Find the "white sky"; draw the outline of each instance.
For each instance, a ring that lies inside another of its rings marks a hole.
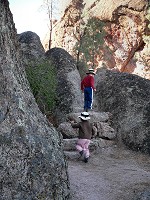
[[[17,33],[21,33],[26,31],[30,31],[34,32],[40,37],[41,41],[43,40],[45,36],[48,31],[48,16],[45,11],[41,9],[41,5],[43,4],[43,0],[9,0],[10,8],[11,11],[13,15],[13,19],[15,24],[16,30],[17,28]]]

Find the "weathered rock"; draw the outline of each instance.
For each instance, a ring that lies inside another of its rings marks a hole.
[[[0,180],[1,200],[42,199],[55,199],[59,200],[64,199],[69,199],[70,195],[66,161],[64,158],[62,143],[62,139],[58,133],[48,122],[45,117],[41,114],[30,90],[29,85],[25,77],[25,72],[22,62],[22,58],[20,55],[19,43],[17,41],[17,36],[15,27],[13,21],[12,15],[9,9],[9,4],[7,0],[1,0],[0,3],[0,48],[0,83],[1,87],[0,92],[0,103],[1,107],[0,116],[0,174]]]
[[[91,0],[75,0],[68,0],[62,3],[61,7],[63,16],[62,16],[60,21],[55,25],[53,32],[52,43],[52,47],[62,47],[73,56],[77,54],[74,50],[85,29],[85,25],[89,19],[95,18],[100,20],[100,22],[104,22],[106,27],[105,26],[106,33],[104,39],[106,44],[108,48],[103,47],[95,53],[94,65],[97,67],[101,67],[102,63],[106,65],[107,68],[115,70],[119,70],[125,72],[137,74],[145,78],[150,79],[150,62],[149,55],[150,43],[148,27],[148,22],[146,18],[149,1],[147,0],[114,0],[116,1],[108,0],[103,0],[99,1]],[[82,55],[81,59],[83,59],[85,55],[84,52],[80,52],[80,55]],[[44,43],[48,43],[49,39],[49,33],[48,36],[44,42]],[[101,31],[98,26],[96,31]]]
[[[111,140],[107,140],[100,138],[98,139],[92,139],[89,147],[90,150],[95,150],[99,148],[102,148],[114,145],[116,144],[116,141]],[[77,149],[75,147],[78,139],[77,138],[74,138],[70,139],[63,139],[64,149],[64,151],[73,151]]]
[[[103,121],[108,121],[108,113],[101,113],[91,112],[94,113],[94,118],[91,120],[89,121],[92,123],[93,129],[93,138],[98,138],[109,139],[111,140],[116,138],[116,133],[112,127],[107,123],[105,122],[100,122]],[[67,139],[72,138],[76,138],[78,135],[78,129],[76,129],[72,128],[71,123],[72,122],[62,122],[57,129],[63,136],[63,138]],[[79,113],[72,113],[66,116],[68,117],[67,119],[71,121],[74,121],[75,123],[81,121],[78,117],[79,115]],[[99,120],[101,121],[98,121]]]
[[[116,134],[115,130],[111,127],[110,127],[108,123],[102,122],[97,122],[93,123],[93,124],[96,129],[96,134],[95,138],[96,137],[102,138],[109,139],[111,140],[116,138]]]
[[[117,133],[117,138],[130,148],[134,150],[139,150],[146,153],[150,153],[150,81],[142,78],[138,76],[125,73],[112,72],[107,70],[100,70],[98,71],[97,94],[96,92],[99,110],[112,113],[113,121],[113,126]]]
[[[136,197],[132,200],[149,200],[150,198],[150,189],[149,191],[147,190],[146,190],[142,192],[136,195]]]
[[[65,49],[58,48],[54,48],[48,51],[47,51],[45,55],[47,59],[48,59],[52,60],[53,64],[54,64],[56,69],[57,83],[56,94],[57,92],[57,100],[56,107],[54,115],[56,116],[58,123],[59,124],[66,121],[66,115],[70,113],[71,112],[76,112],[80,110],[83,105],[82,101],[82,97],[81,93],[80,86],[81,79],[78,71],[76,68],[75,62],[71,55],[64,50]]]
[[[73,128],[72,129],[71,123],[67,122],[63,122],[65,123],[61,123],[57,129],[63,136],[63,138],[76,138],[78,135],[78,130]]]
[[[91,118],[90,117],[90,121],[91,123],[98,122],[109,122],[110,120],[110,115],[111,117],[110,113],[106,112],[101,112],[89,111],[89,114]],[[70,113],[67,115],[67,119],[70,121],[78,122],[81,121],[79,117],[77,116],[80,116],[81,112],[77,112],[75,113]]]
[[[35,62],[39,62],[43,57],[44,59],[45,51],[40,40],[40,38],[36,33],[29,31],[25,31],[27,32],[24,32],[20,34],[18,34],[18,39],[21,46],[21,49],[23,53],[23,60],[27,65],[32,62],[37,63]]]

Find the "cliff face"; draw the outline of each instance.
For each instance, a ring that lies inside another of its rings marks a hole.
[[[1,107],[0,116],[0,163],[0,169],[1,198],[2,200],[9,199],[60,199],[69,199],[69,187],[66,163],[65,161],[61,144],[61,139],[58,133],[47,121],[45,117],[40,112],[31,92],[27,81],[22,62],[22,57],[20,53],[20,48],[17,38],[16,30],[14,25],[12,15],[9,9],[9,4],[7,0],[0,0],[0,53],[0,83],[1,87],[0,92],[0,103]]]
[[[145,78],[150,79],[150,71],[149,46],[150,44],[148,34],[149,36],[149,31],[147,25],[148,23],[146,17],[148,4],[148,0],[132,0],[134,1],[126,0],[104,0],[98,1],[90,0],[86,1],[82,0],[74,0],[70,1],[65,1],[63,6],[66,7],[64,14],[59,23],[55,26],[53,30],[53,34],[52,47],[59,47],[63,48],[76,58],[77,56],[74,48],[77,43],[80,44],[83,33],[89,19],[95,18],[104,23],[105,36],[103,38],[104,43],[99,50],[94,56],[94,60],[86,60],[86,62],[94,62],[95,68],[101,67],[102,64],[110,69],[137,74]],[[102,32],[98,27],[96,31]],[[80,56],[80,58],[85,56],[84,55]],[[47,43],[45,40],[43,44]]]

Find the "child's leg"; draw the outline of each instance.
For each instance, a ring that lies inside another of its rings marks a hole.
[[[85,150],[86,152],[86,147],[87,139],[78,139],[76,146],[77,151],[82,155],[84,152]]]
[[[80,152],[84,150],[84,143],[85,143],[84,139],[78,139],[76,146],[77,151],[79,151]]]
[[[90,154],[89,149],[90,140],[86,139],[85,143],[84,144],[84,154],[85,158],[89,158]]]
[[[87,111],[88,107],[88,91],[86,87],[84,90],[84,111]]]
[[[87,105],[88,103],[87,107],[90,109],[92,109],[93,99],[93,89],[92,88],[88,88],[88,101]]]

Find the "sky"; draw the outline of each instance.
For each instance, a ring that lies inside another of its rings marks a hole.
[[[9,3],[10,9],[13,15],[13,18],[15,25],[18,34],[26,31],[30,31],[34,32],[40,37],[41,41],[43,40],[47,33],[49,29],[48,28],[48,15],[46,14],[46,10],[42,9],[43,0],[9,0]]]

